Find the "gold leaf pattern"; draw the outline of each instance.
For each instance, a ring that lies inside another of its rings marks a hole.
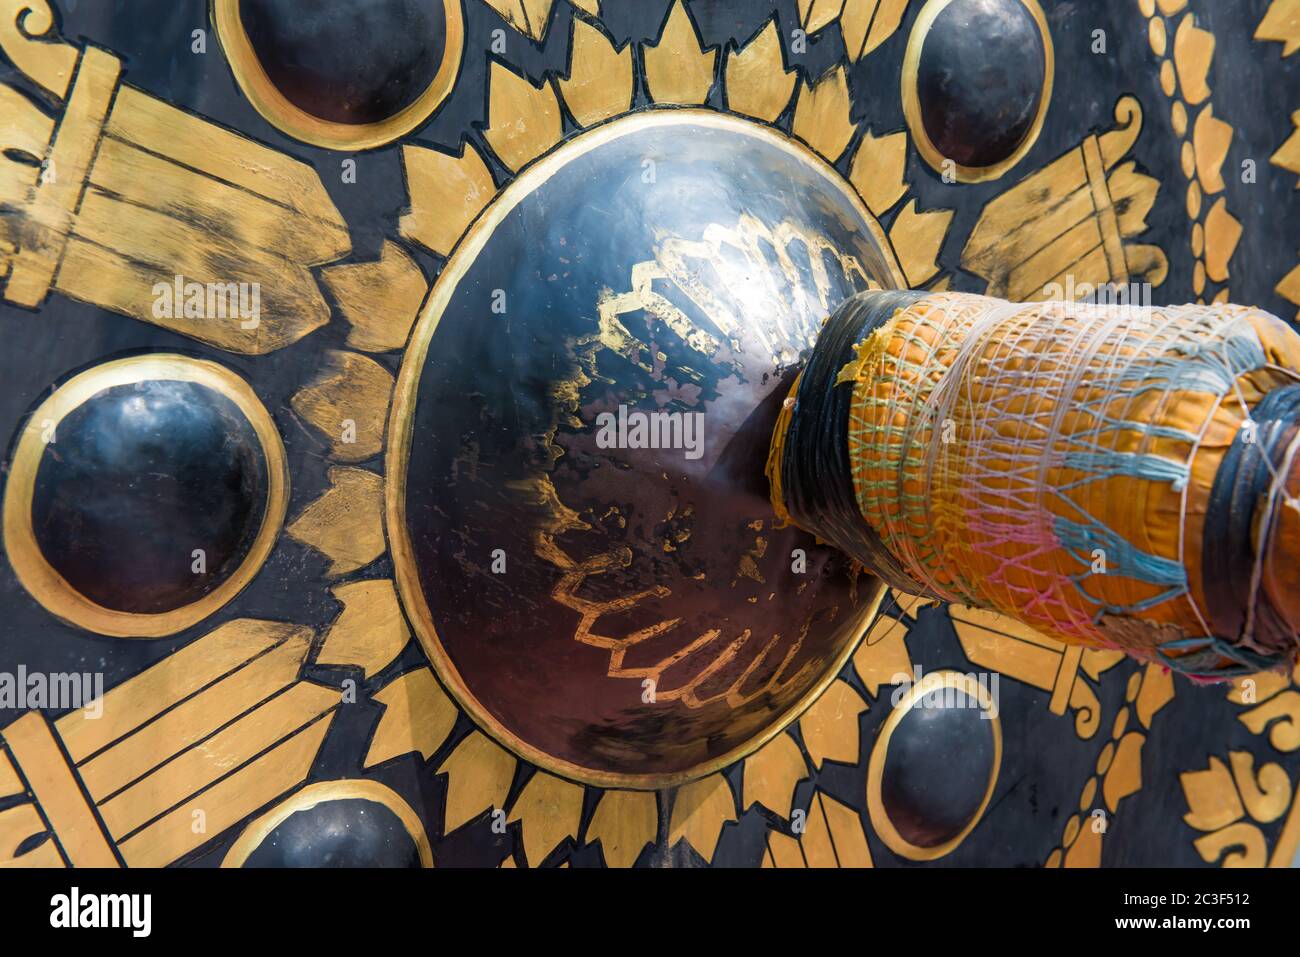
[[[917,200],[913,200],[902,208],[890,230],[889,236],[910,286],[919,286],[939,272],[937,260],[953,216],[954,210],[938,210],[923,212],[917,211]]]
[[[728,823],[737,821],[734,797],[726,780],[718,773],[681,787],[676,794],[670,820],[668,844],[671,848],[684,839],[707,861],[711,862],[723,827]]]
[[[808,777],[809,773],[797,743],[787,734],[780,734],[744,762],[742,810],[747,810],[757,802],[783,818],[789,819],[792,808],[795,789],[799,781]]]
[[[325,637],[316,663],[330,665],[355,665],[363,668],[365,677],[369,678],[390,664],[409,642],[411,635],[399,605],[393,582],[387,578],[349,583],[334,587],[330,593],[345,606]]]
[[[1188,13],[1181,21],[1177,29],[1174,45],[1174,60],[1177,70],[1183,97],[1188,104],[1195,106],[1205,101],[1211,95],[1207,80],[1208,72],[1213,60],[1215,45],[1214,34],[1195,27],[1194,14]]]
[[[330,488],[318,499],[306,508],[286,530],[291,537],[323,553],[332,563],[328,573],[330,577],[338,577],[361,568],[378,558],[386,548],[382,525],[383,478],[372,472],[355,468],[336,467],[329,470]]]
[[[654,45],[646,44],[643,48],[645,74],[651,96],[656,103],[690,105],[704,104],[713,82],[717,50],[706,51],[700,39],[682,0],[675,0],[658,41]]]
[[[473,732],[459,744],[438,770],[438,775],[447,775],[447,790],[444,833],[451,833],[486,809],[501,810],[509,793],[516,766],[516,759],[480,732]]]
[[[827,759],[852,764],[857,762],[860,754],[859,717],[869,707],[852,687],[842,680],[836,680],[809,709],[800,720],[800,727],[806,749],[816,768],[820,769]]]
[[[456,722],[458,710],[441,688],[429,667],[400,675],[373,696],[385,708],[365,759],[365,767],[369,768],[401,755],[417,751],[426,762],[446,741]]]
[[[900,25],[909,0],[846,0],[840,19],[841,31],[849,60],[855,63],[875,50],[895,33]]]
[[[1267,850],[1262,832],[1256,827],[1246,822],[1241,822],[1200,838],[1193,842],[1197,851],[1207,863],[1220,862],[1223,867],[1263,867],[1267,862]]]
[[[850,119],[851,103],[845,69],[841,66],[830,71],[813,85],[804,82],[800,90],[793,121],[792,133],[833,164],[842,156],[857,127]]]
[[[611,41],[601,30],[576,16],[573,21],[571,68],[570,78],[558,80],[561,95],[579,125],[588,126],[626,111],[631,105],[633,93],[632,52],[630,43],[619,54]]]
[[[1113,813],[1117,810],[1119,803],[1123,798],[1139,791],[1142,787],[1141,768],[1141,757],[1145,736],[1138,732],[1130,732],[1121,739],[1110,767],[1106,774],[1103,786],[1103,793],[1107,806]]]
[[[1261,41],[1276,41],[1284,44],[1283,56],[1288,57],[1300,49],[1300,0],[1274,0],[1254,34],[1255,39]]]
[[[844,0],[798,0],[799,17],[802,27],[810,34],[820,31],[839,17],[844,5]]]
[[[1224,190],[1225,184],[1222,175],[1222,167],[1233,137],[1233,126],[1214,117],[1213,104],[1208,104],[1198,116],[1193,130],[1193,143],[1196,169],[1205,194],[1212,195]]]
[[[588,828],[586,839],[588,843],[599,843],[607,866],[614,868],[628,868],[632,866],[645,847],[654,841],[657,832],[658,812],[654,793],[634,791],[607,791],[602,796]]]
[[[545,79],[537,86],[494,59],[491,64],[489,107],[489,124],[484,134],[494,153],[508,169],[517,172],[529,162],[560,141],[562,130],[559,105],[551,82]]]
[[[406,252],[396,243],[385,241],[379,262],[346,264],[323,270],[322,278],[351,327],[347,340],[349,347],[369,352],[382,352],[403,348],[428,288],[428,284],[421,270]],[[417,241],[431,239],[432,225],[418,223],[412,226]],[[448,215],[438,222],[449,225],[455,221],[455,216]],[[403,218],[404,235],[409,220],[419,214],[413,213]],[[431,196],[426,192],[421,194],[420,205],[424,205]],[[441,209],[454,209],[454,202],[448,201]],[[408,179],[413,167],[408,163]]]
[[[1207,770],[1186,772],[1179,776],[1189,810],[1183,819],[1193,828],[1203,831],[1215,831],[1240,819],[1245,813],[1239,796],[1233,784],[1229,770],[1219,758],[1211,756]]]
[[[1300,695],[1291,689],[1265,703],[1239,716],[1239,720],[1254,734],[1260,735],[1268,728],[1270,742],[1277,750],[1290,753],[1300,747]]]
[[[904,130],[876,138],[868,128],[854,156],[849,178],[872,212],[879,217],[892,208],[907,191],[907,184],[904,179],[907,155],[907,135]]]
[[[544,37],[548,27],[554,0],[483,0],[518,31],[536,41],[541,41]]]
[[[550,852],[566,838],[576,838],[580,822],[584,791],[581,787],[538,770],[530,780],[514,804],[508,820],[522,822],[522,838],[526,860],[530,866],[539,866]]]
[[[475,147],[466,141],[459,156],[411,145],[404,146],[402,155],[411,199],[411,211],[400,219],[401,235],[443,256],[448,255],[471,222],[495,195],[496,186],[484,161]]]
[[[790,102],[797,79],[796,71],[786,69],[775,17],[743,47],[729,55],[726,64],[726,83],[728,106],[731,110],[769,122],[774,122]]]
[[[1292,114],[1292,123],[1297,128],[1272,157],[1271,162],[1276,165],[1295,173],[1300,174],[1300,110]],[[1300,190],[1300,180],[1297,180],[1296,188]]]
[[[374,360],[355,353],[331,349],[325,355],[312,381],[291,398],[290,403],[296,413],[330,443],[330,457],[336,461],[361,462],[382,452],[390,398],[394,384],[392,375]]]
[[[1229,276],[1228,263],[1235,252],[1243,232],[1240,222],[1227,211],[1226,199],[1221,197],[1212,207],[1205,220],[1205,263],[1207,273],[1211,279],[1217,282],[1225,281]]]
[[[894,684],[897,675],[912,676],[912,664],[905,640],[909,630],[904,623],[887,615],[878,615],[853,657],[854,669],[870,695],[878,696],[881,687]]]

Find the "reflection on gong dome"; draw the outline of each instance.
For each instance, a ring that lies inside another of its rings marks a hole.
[[[390,428],[389,520],[401,594],[419,636],[447,685],[480,724],[530,760],[579,780],[644,787],[688,779],[737,759],[778,731],[835,676],[876,604],[872,580],[855,581],[848,562],[792,527],[776,527],[764,472],[773,426],[804,353],[830,310],[870,283],[893,288],[903,280],[878,226],[840,175],[806,149],[767,127],[705,112],[672,109],[627,117],[583,134],[523,173],[482,216],[448,264],[407,350]],[[596,416],[624,406],[631,412],[705,414],[704,455],[693,460],[674,450],[600,446]],[[509,555],[508,573],[498,576],[468,554],[467,541]],[[503,289],[509,310],[485,323],[484,290]],[[810,556],[806,575],[791,570],[795,548]]]

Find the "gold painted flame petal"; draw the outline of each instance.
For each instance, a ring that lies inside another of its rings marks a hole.
[[[373,457],[383,450],[385,428],[394,381],[392,375],[374,360],[358,354],[339,350],[327,351],[313,380],[291,398],[290,404],[294,411],[330,444],[330,459],[346,462],[360,462]]]
[[[369,768],[401,755],[418,752],[426,762],[445,742],[453,729],[459,713],[456,707],[442,690],[429,668],[422,668],[397,677],[373,696],[385,708],[365,759],[365,767]]]
[[[633,91],[632,49],[630,43],[619,53],[609,38],[598,28],[576,16],[573,21],[571,72],[569,78],[558,80],[561,95],[576,121],[583,126],[590,126],[610,117],[626,112],[631,106]]]
[[[531,778],[515,802],[508,820],[522,822],[522,840],[526,861],[532,868],[541,865],[549,853],[563,841],[570,838],[576,839],[580,825],[584,791],[582,787],[538,770]]]
[[[825,761],[829,760],[852,764],[857,762],[860,753],[859,716],[868,709],[868,705],[851,686],[842,680],[836,680],[803,716],[799,724],[806,749],[815,767],[821,769]]]
[[[563,135],[559,104],[552,83],[545,79],[537,86],[497,61],[492,61],[490,76],[489,124],[484,134],[494,153],[509,170],[517,172],[534,159],[558,143]]]
[[[732,110],[768,122],[774,122],[790,102],[797,79],[796,71],[786,69],[775,17],[743,47],[731,53],[727,60],[725,70],[728,107]]]
[[[843,154],[857,127],[850,119],[851,100],[848,88],[846,70],[841,66],[830,71],[814,84],[810,85],[805,81],[801,87],[793,121],[793,133],[830,162],[835,163]]]
[[[800,781],[809,777],[809,772],[798,745],[789,734],[780,734],[744,762],[742,810],[747,810],[755,804],[760,804],[786,820],[791,816],[795,789]]]
[[[606,867],[623,869],[631,867],[647,845],[652,844],[657,834],[658,811],[654,793],[641,791],[607,791],[602,796],[587,830],[586,839],[587,844],[600,843]]]
[[[499,810],[503,808],[513,779],[517,762],[514,757],[481,733],[473,732],[458,744],[456,748],[438,769],[437,774],[447,776],[447,789],[444,828],[444,832],[449,834],[487,809]]]
[[[681,787],[675,797],[669,828],[669,846],[673,847],[684,840],[700,854],[707,863],[712,861],[723,828],[726,824],[737,820],[734,796],[728,783],[720,774],[714,774]]]
[[[717,50],[706,51],[682,0],[675,0],[661,35],[656,43],[643,45],[643,53],[646,79],[652,99],[661,104],[695,105],[704,104],[713,83]]]
[[[370,678],[389,665],[409,643],[411,634],[400,608],[394,584],[388,578],[347,583],[330,589],[333,597],[344,605],[343,611],[331,626],[324,639],[317,660],[318,664],[362,667],[365,678]]]
[[[919,286],[939,272],[937,260],[954,213],[953,209],[918,212],[918,204],[915,199],[901,209],[889,232],[890,240],[894,247],[909,284],[914,287]]]
[[[383,478],[372,472],[356,468],[334,467],[329,470],[330,489],[305,509],[286,531],[290,537],[317,550],[330,559],[329,577],[339,577],[362,568],[377,559],[386,548],[382,524]]]

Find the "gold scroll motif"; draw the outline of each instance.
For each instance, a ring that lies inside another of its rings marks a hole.
[[[1103,673],[1123,661],[1123,652],[1068,646],[1007,617],[991,612],[953,604],[950,612],[956,633],[966,655],[975,664],[1051,693],[1049,712],[1063,716],[1069,708],[1075,712],[1075,731],[1080,739],[1089,739],[1097,732],[1101,716],[1101,707],[1097,694],[1087,680],[1098,681]]]
[[[9,761],[26,782],[32,801],[0,813],[0,865],[161,867],[184,856],[305,780],[342,698],[336,689],[298,679],[313,639],[310,628],[244,618],[226,624],[106,693],[93,712],[83,707],[50,722],[41,712],[30,711],[0,731]],[[53,837],[16,856],[16,849],[47,829]],[[49,827],[38,826],[37,808]]]
[[[988,280],[987,294],[1017,301],[1041,301],[1052,297],[1054,284],[1065,290],[1091,284],[1146,282],[1159,287],[1168,273],[1168,259],[1159,247],[1125,242],[1147,230],[1146,217],[1161,186],[1156,179],[1137,173],[1134,162],[1119,163],[1136,142],[1142,127],[1142,109],[1134,97],[1123,97],[1115,107],[1116,128],[1102,134],[1087,136],[1082,143],[987,204],[962,254],[962,267]]]
[[[330,308],[310,267],[339,259],[351,251],[348,229],[311,167],[122,83],[120,59],[106,51],[41,36],[54,25],[46,0],[0,0],[0,48],[26,75],[63,104],[58,127],[18,90],[0,85],[0,99],[8,119],[5,154],[0,157],[0,202],[11,211],[0,225],[0,277],[5,301],[27,308],[38,308],[52,290],[240,354],[264,354],[291,344],[329,321]],[[255,315],[229,315],[230,290],[258,291]],[[183,303],[159,293],[162,287],[205,290],[202,306],[187,295]]]

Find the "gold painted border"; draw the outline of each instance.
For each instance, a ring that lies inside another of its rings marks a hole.
[[[463,58],[465,31],[461,0],[442,0],[446,29],[443,59],[431,83],[415,101],[387,119],[370,124],[348,124],[321,119],[297,107],[275,87],[258,58],[245,31],[239,11],[239,0],[211,0],[211,15],[218,37],[239,87],[260,115],[282,132],[309,144],[330,149],[357,151],[382,146],[410,132],[426,120],[450,94],[455,85]]]
[[[274,546],[285,517],[289,497],[290,479],[283,443],[272,418],[252,388],[234,372],[213,362],[172,354],[147,354],[105,363],[78,374],[56,390],[32,413],[15,449],[5,493],[3,519],[4,542],[13,570],[27,591],[50,613],[89,631],[113,637],[156,638],[175,634],[211,615],[237,595],[259,571]],[[31,506],[37,473],[47,445],[41,435],[47,420],[56,428],[66,415],[105,389],[156,379],[190,382],[208,387],[234,402],[253,428],[261,444],[267,467],[268,495],[261,526],[246,558],[229,578],[196,602],[164,613],[140,614],[104,608],[80,594],[47,562],[38,545],[32,524]]]
[[[376,781],[361,779],[317,782],[300,790],[249,824],[227,853],[221,864],[221,868],[238,868],[243,866],[251,855],[282,822],[298,811],[308,810],[326,801],[357,799],[372,801],[385,807],[396,815],[417,846],[422,865],[427,868],[434,867],[430,843],[422,822],[407,802],[392,789]]]
[[[869,761],[867,781],[867,801],[870,818],[877,834],[892,851],[908,860],[919,861],[935,860],[952,852],[965,840],[982,819],[992,797],[1000,771],[1002,751],[1002,735],[999,715],[989,693],[973,676],[950,670],[930,672],[909,689],[886,719],[880,731]],[[901,722],[925,694],[947,687],[956,688],[978,702],[984,711],[991,714],[994,749],[993,767],[983,800],[973,818],[960,833],[945,843],[931,847],[922,847],[909,842],[899,834],[883,805],[882,784],[884,767],[890,740]]]
[[[944,157],[929,137],[920,109],[918,87],[919,63],[924,41],[937,18],[954,0],[929,0],[918,15],[909,37],[902,67],[902,98],[905,117],[918,152],[936,172],[944,173],[944,164],[951,158]],[[971,184],[991,181],[999,178],[1023,159],[1039,139],[1052,98],[1055,67],[1054,44],[1047,20],[1038,0],[1018,0],[1030,13],[1038,25],[1044,42],[1045,78],[1039,109],[1029,130],[1013,154],[999,163],[984,167],[967,167],[952,161],[958,182]]]
[[[856,191],[822,158],[774,127],[705,109],[664,107],[616,117],[576,136],[528,166],[500,192],[459,241],[421,311],[404,356],[393,398],[385,457],[385,520],[399,594],[411,625],[444,686],[479,727],[507,749],[540,768],[581,783],[601,787],[654,790],[683,784],[724,768],[753,753],[798,719],[836,679],[878,612],[887,590],[878,581],[857,626],[858,634],[828,666],[824,677],[762,733],[724,754],[688,770],[668,775],[636,775],[596,770],[556,758],[526,743],[502,724],[470,692],[442,646],[429,608],[420,588],[405,517],[405,494],[416,392],[433,335],[456,288],[497,227],[514,207],[571,161],[604,144],[643,129],[681,125],[710,126],[758,138],[814,166],[859,212],[899,288],[908,287],[887,237]]]

